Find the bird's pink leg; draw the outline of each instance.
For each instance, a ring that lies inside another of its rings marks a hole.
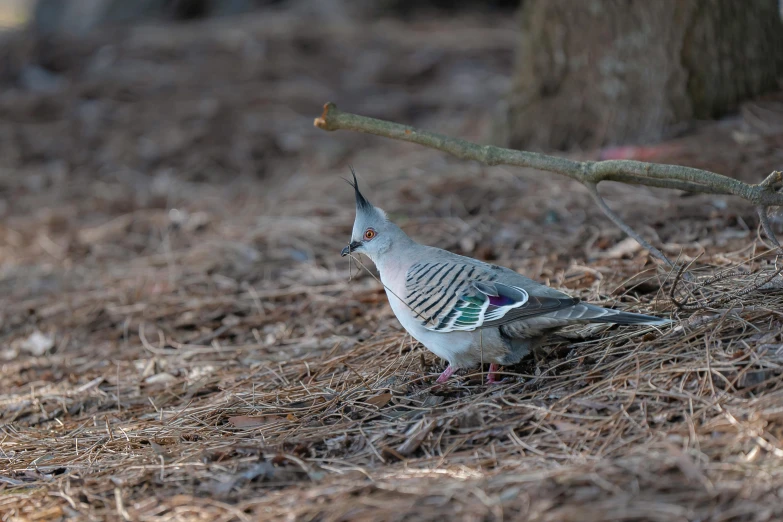
[[[495,384],[499,382],[500,381],[497,381],[495,373],[498,369],[499,365],[494,363],[490,363],[489,371],[487,377],[487,384]]]
[[[457,369],[453,367],[449,364],[447,367],[438,378],[435,383],[445,383],[449,378],[456,370]]]

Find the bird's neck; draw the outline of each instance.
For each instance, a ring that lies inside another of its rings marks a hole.
[[[416,262],[418,258],[417,254],[418,250],[421,246],[406,235],[402,235],[396,239],[392,247],[387,251],[373,260],[383,279],[394,277],[400,273],[404,274],[412,264]],[[405,252],[404,256],[399,252]]]

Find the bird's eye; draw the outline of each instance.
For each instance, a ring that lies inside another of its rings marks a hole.
[[[376,232],[373,229],[369,228],[365,231],[364,236],[364,240],[371,240],[376,236]]]

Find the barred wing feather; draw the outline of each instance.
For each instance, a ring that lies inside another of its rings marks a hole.
[[[448,262],[417,264],[410,268],[406,277],[407,303],[426,329],[439,332],[466,331],[495,326],[556,311],[577,304],[580,300],[568,297],[546,297],[533,295],[527,290],[519,286],[497,282],[497,275],[489,270],[480,266]]]

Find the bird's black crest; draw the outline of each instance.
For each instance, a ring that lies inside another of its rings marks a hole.
[[[372,209],[373,205],[362,195],[358,187],[358,184],[355,172],[352,166],[349,165],[353,178],[353,182],[346,180],[345,181],[354,188],[355,193],[356,203],[357,209],[366,210]]]

